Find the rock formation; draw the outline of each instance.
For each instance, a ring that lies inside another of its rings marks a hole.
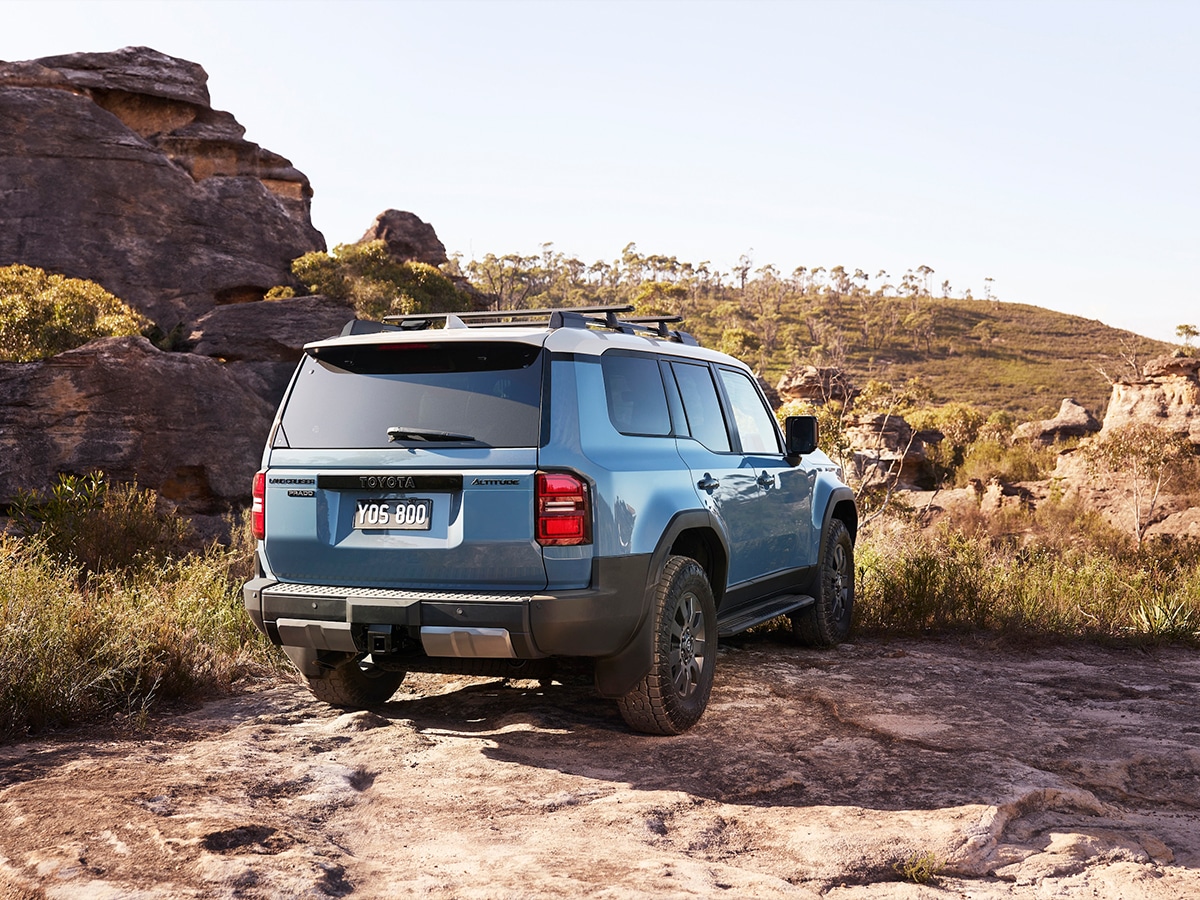
[[[1200,358],[1180,356],[1165,356],[1153,359],[1143,367],[1141,379],[1123,379],[1115,382],[1103,425],[1105,432],[1133,422],[1147,422],[1177,434],[1184,435],[1195,444],[1200,445]]]
[[[416,261],[439,267],[448,261],[445,246],[437,236],[433,227],[411,212],[388,209],[381,213],[370,228],[366,231],[358,243],[365,243],[377,240],[384,240],[391,255],[401,261]]]
[[[290,299],[264,301],[217,307],[197,320],[188,340],[193,352],[223,362],[227,370],[244,386],[252,390],[274,408],[281,399],[306,343],[338,334],[356,314],[351,303],[315,295]],[[265,430],[260,436],[260,441],[266,438]]]
[[[1101,424],[1088,410],[1071,398],[1064,398],[1055,417],[1046,420],[1021,424],[1014,430],[1013,437],[1015,441],[1025,440],[1047,446],[1069,438],[1080,438],[1101,431]]]
[[[802,400],[818,403],[822,403],[834,400],[844,403],[858,395],[859,391],[847,378],[843,371],[835,367],[818,367],[810,365],[798,365],[793,367],[782,376],[776,386],[776,391],[781,401]]]
[[[12,499],[18,489],[47,489],[61,473],[83,474],[100,468],[115,482],[137,481],[189,513],[214,514],[245,503],[275,409],[215,359],[195,354],[162,352],[143,337],[104,338],[42,362],[0,364],[0,502]]]
[[[290,261],[305,252],[324,249],[324,239],[312,226],[309,214],[310,182],[284,158],[244,140],[244,130],[230,114],[212,109],[202,67],[140,46],[108,53],[81,53],[16,63],[0,62],[0,266],[20,262],[64,275],[92,279],[155,321],[165,331],[193,322],[216,305],[261,299],[270,286],[291,283]]]
[[[879,413],[848,416],[845,421],[845,436],[853,450],[854,479],[869,485],[891,483],[895,488],[923,490],[935,487],[935,474],[926,454],[926,444],[942,440],[942,435],[937,432],[915,432],[901,416]]]

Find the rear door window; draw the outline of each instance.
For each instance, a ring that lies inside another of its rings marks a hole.
[[[609,417],[613,425],[620,433],[628,435],[667,436],[671,434],[671,420],[658,361],[654,357],[614,352],[607,352],[601,358],[601,362]]]
[[[296,449],[366,448],[432,444],[505,448],[538,446],[541,426],[540,404],[542,373],[540,346],[514,342],[437,342],[315,348],[305,359],[285,409],[277,442]],[[400,436],[390,441],[389,428]]]
[[[717,389],[708,365],[674,362],[671,365],[682,400],[690,435],[710,450],[718,452],[727,452],[731,450],[731,444]]]

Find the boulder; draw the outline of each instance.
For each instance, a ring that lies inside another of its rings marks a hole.
[[[985,486],[981,486],[979,490],[980,510],[985,513],[994,513],[1004,509],[1015,508],[1028,510],[1034,508],[1034,494],[1028,488],[1018,485],[1002,483],[998,478],[992,477]]]
[[[0,65],[0,265],[23,263],[61,274],[94,280],[167,330],[194,321],[216,305],[261,299],[271,286],[293,283],[290,260],[326,245],[309,218],[311,189],[307,178],[282,157],[244,140],[244,130],[232,115],[210,108],[206,73],[199,65],[140,46],[109,53],[82,53]]]
[[[1147,422],[1169,431],[1185,436],[1195,444],[1200,445],[1200,359],[1193,357],[1167,356],[1153,359],[1144,366],[1141,379],[1123,379],[1115,382],[1103,425],[1105,432],[1136,422]]]
[[[1168,514],[1162,520],[1151,525],[1146,530],[1145,535],[1148,540],[1187,540],[1200,542],[1200,507],[1192,507]]]
[[[188,339],[192,352],[223,361],[230,373],[274,408],[279,404],[302,353],[304,344],[338,334],[347,323],[356,317],[352,304],[319,295],[291,299],[264,301],[216,307],[197,321]]]
[[[339,334],[347,323],[356,317],[352,303],[319,295],[217,307],[197,320],[188,340],[192,352],[226,361],[285,361],[294,364],[299,360],[304,344]]]
[[[845,403],[858,395],[859,391],[849,380],[841,369],[834,367],[818,367],[810,365],[799,365],[793,367],[781,377],[776,386],[776,391],[781,401],[800,400],[816,403],[823,403],[833,400]]]
[[[901,416],[880,413],[848,416],[844,423],[846,437],[853,451],[854,478],[868,485],[887,484],[894,479],[892,486],[900,489],[927,490],[936,486],[936,475],[926,453],[926,444],[942,439],[939,432],[915,432]]]
[[[1014,431],[1012,439],[1032,442],[1047,446],[1071,438],[1080,438],[1101,431],[1101,424],[1087,409],[1071,398],[1064,398],[1055,417],[1046,420],[1021,424]]]
[[[434,227],[410,212],[388,209],[380,214],[358,242],[365,243],[381,239],[386,243],[389,253],[399,261],[415,261],[429,264],[436,267],[446,263],[448,259],[445,246],[437,236]]]
[[[104,338],[41,362],[0,364],[0,481],[0,504],[11,501],[18,489],[47,489],[61,473],[81,474],[100,469],[116,482],[134,481],[154,489],[183,512],[213,515],[244,505],[275,410],[214,358],[194,354],[162,352],[143,337]]]

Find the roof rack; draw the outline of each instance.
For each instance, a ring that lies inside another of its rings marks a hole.
[[[620,319],[617,314],[634,311],[633,305],[604,305],[600,306],[536,309],[493,310],[449,313],[423,313],[385,316],[383,321],[403,330],[424,330],[441,320],[446,328],[529,326],[539,320],[544,320],[550,329],[569,328],[601,328],[627,334],[643,334],[678,343],[698,345],[698,341],[688,332],[668,329],[667,325],[683,321],[680,315],[645,316]]]

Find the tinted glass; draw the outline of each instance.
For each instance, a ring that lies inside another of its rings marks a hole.
[[[679,363],[671,364],[682,399],[690,434],[711,450],[721,452],[730,450],[731,446],[718,395],[710,370],[707,366]]]
[[[361,448],[415,445],[408,439],[389,442],[388,428],[413,429],[472,437],[469,446],[530,447],[539,445],[541,372],[539,347],[512,342],[448,343],[379,345],[368,347],[318,348],[316,358],[306,357],[281,421],[287,445],[293,448]],[[463,440],[451,440],[449,444],[463,445]]]
[[[777,454],[782,452],[778,437],[777,426],[773,415],[767,408],[754,384],[744,372],[721,368],[720,375],[732,408],[736,427],[744,453]]]
[[[657,361],[651,357],[606,353],[601,360],[609,417],[616,429],[623,434],[636,435],[665,436],[671,434],[671,423],[659,368]]]

